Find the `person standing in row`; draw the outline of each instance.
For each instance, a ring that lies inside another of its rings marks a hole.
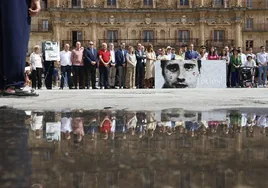
[[[262,87],[266,88],[267,72],[268,55],[268,53],[266,53],[266,50],[264,46],[261,46],[260,48],[261,52],[257,54],[258,68],[258,87]]]
[[[76,90],[77,88],[78,80],[79,78],[79,89],[84,89],[83,78],[84,71],[83,70],[83,54],[84,48],[82,47],[80,42],[77,42],[76,44],[76,48],[72,51],[71,58],[72,65],[73,67],[73,76],[74,86]]]
[[[108,89],[108,85],[109,69],[111,60],[112,60],[110,52],[107,48],[107,44],[105,43],[102,44],[102,49],[100,50],[98,54],[99,54],[99,64],[100,80],[100,86],[102,89],[103,85],[105,89]]]
[[[118,76],[119,88],[125,88],[125,83],[126,67],[126,57],[127,51],[125,49],[125,43],[122,42],[120,45],[120,47],[115,54],[116,66],[117,66]]]
[[[127,88],[132,89],[136,88],[135,87],[135,79],[136,69],[136,65],[137,61],[134,49],[132,46],[129,46],[127,56],[126,54],[127,64],[126,78]]]
[[[88,90],[89,88],[89,82],[88,78],[90,77],[90,78],[92,89],[97,89],[96,86],[96,71],[98,59],[98,53],[96,49],[95,50],[93,41],[89,41],[88,46],[88,48],[85,48],[83,54],[84,63],[85,77],[85,86]]]
[[[72,84],[71,73],[72,69],[71,54],[72,54],[70,50],[69,51],[70,47],[69,44],[65,44],[64,46],[64,50],[60,52],[60,56],[61,72],[61,78],[60,89],[63,89],[65,81],[67,81],[69,89],[72,89]]]
[[[38,82],[38,89],[41,89],[42,87],[42,75],[43,71],[42,56],[40,46],[37,45],[33,47],[34,51],[30,56],[30,63],[32,70],[32,88],[35,89],[36,89],[36,82]]]
[[[155,74],[154,76],[155,70],[155,66],[154,64],[156,60],[156,55],[153,49],[153,48],[152,44],[149,44],[147,48],[146,55],[146,66],[145,83],[145,87],[148,88],[153,88],[154,84],[154,80]]]
[[[139,43],[138,42],[137,49],[135,52],[136,57],[137,61],[136,68],[136,88],[141,88],[145,87],[143,85],[144,79],[145,63],[146,55],[144,51],[143,49],[142,51],[142,45]]]
[[[242,65],[241,56],[239,55],[239,51],[238,49],[234,49],[233,52],[233,54],[230,59],[231,69],[231,86],[234,87],[238,87],[240,84],[240,68]]]
[[[109,82],[110,88],[114,89],[115,87],[116,70],[115,54],[114,45],[115,44],[111,43],[109,45],[109,50],[111,55],[111,59],[112,59],[110,63],[110,69],[109,78]]]
[[[186,51],[185,55],[185,59],[188,60],[197,59],[199,56],[198,52],[195,50],[194,49],[194,44],[190,44],[189,50],[187,51]]]

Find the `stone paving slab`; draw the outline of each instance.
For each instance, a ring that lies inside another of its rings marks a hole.
[[[251,89],[247,88],[243,89],[239,88],[240,89],[173,89],[151,90],[147,89],[137,90],[62,90],[38,90],[40,97],[22,98],[0,97],[0,106],[6,106],[26,110],[54,110],[59,111],[67,109],[82,109],[86,110],[95,109],[103,109],[109,107],[116,109],[143,110],[160,110],[168,108],[183,108],[187,110],[207,110],[233,108],[268,108],[268,89],[260,88],[255,88]]]

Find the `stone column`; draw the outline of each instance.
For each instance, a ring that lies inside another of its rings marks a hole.
[[[241,0],[236,0],[236,2],[237,6],[241,7]]]
[[[203,7],[204,5],[204,0],[201,0],[200,2],[200,6]]]
[[[92,24],[92,32],[91,30],[92,34],[91,38],[96,45],[97,45],[97,41],[98,43],[97,38],[97,25],[96,27],[97,21],[97,14],[98,13],[94,12],[90,15],[92,15],[92,21],[91,26]]]
[[[205,45],[205,22],[206,24],[205,14],[206,13],[202,12],[200,14],[200,19],[199,24],[200,22],[200,26],[199,30],[200,28],[200,32],[199,39],[200,39],[199,43],[200,47],[201,45]]]
[[[236,27],[235,32],[236,32],[235,37],[236,35],[235,40],[236,38],[235,43],[236,47],[242,47],[242,28],[241,24],[242,26],[242,21],[241,19],[237,19],[235,22],[236,26],[235,24]]]

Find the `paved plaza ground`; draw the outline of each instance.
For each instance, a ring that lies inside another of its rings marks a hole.
[[[154,90],[148,90],[146,89],[138,90],[63,90],[53,89],[55,90],[40,90],[36,91],[41,95],[38,97],[22,98],[0,97],[0,106],[7,106],[20,109],[29,110],[49,110],[82,109],[86,110],[107,108],[137,110],[159,110],[167,108],[183,108],[187,110],[207,110],[233,108],[268,108],[268,89],[256,88],[252,89],[246,88],[248,89],[176,89]]]

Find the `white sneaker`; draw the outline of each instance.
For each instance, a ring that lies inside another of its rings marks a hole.
[[[262,85],[258,85],[257,88],[262,88],[263,86]]]
[[[264,85],[263,84],[263,88],[266,88],[268,86]]]

